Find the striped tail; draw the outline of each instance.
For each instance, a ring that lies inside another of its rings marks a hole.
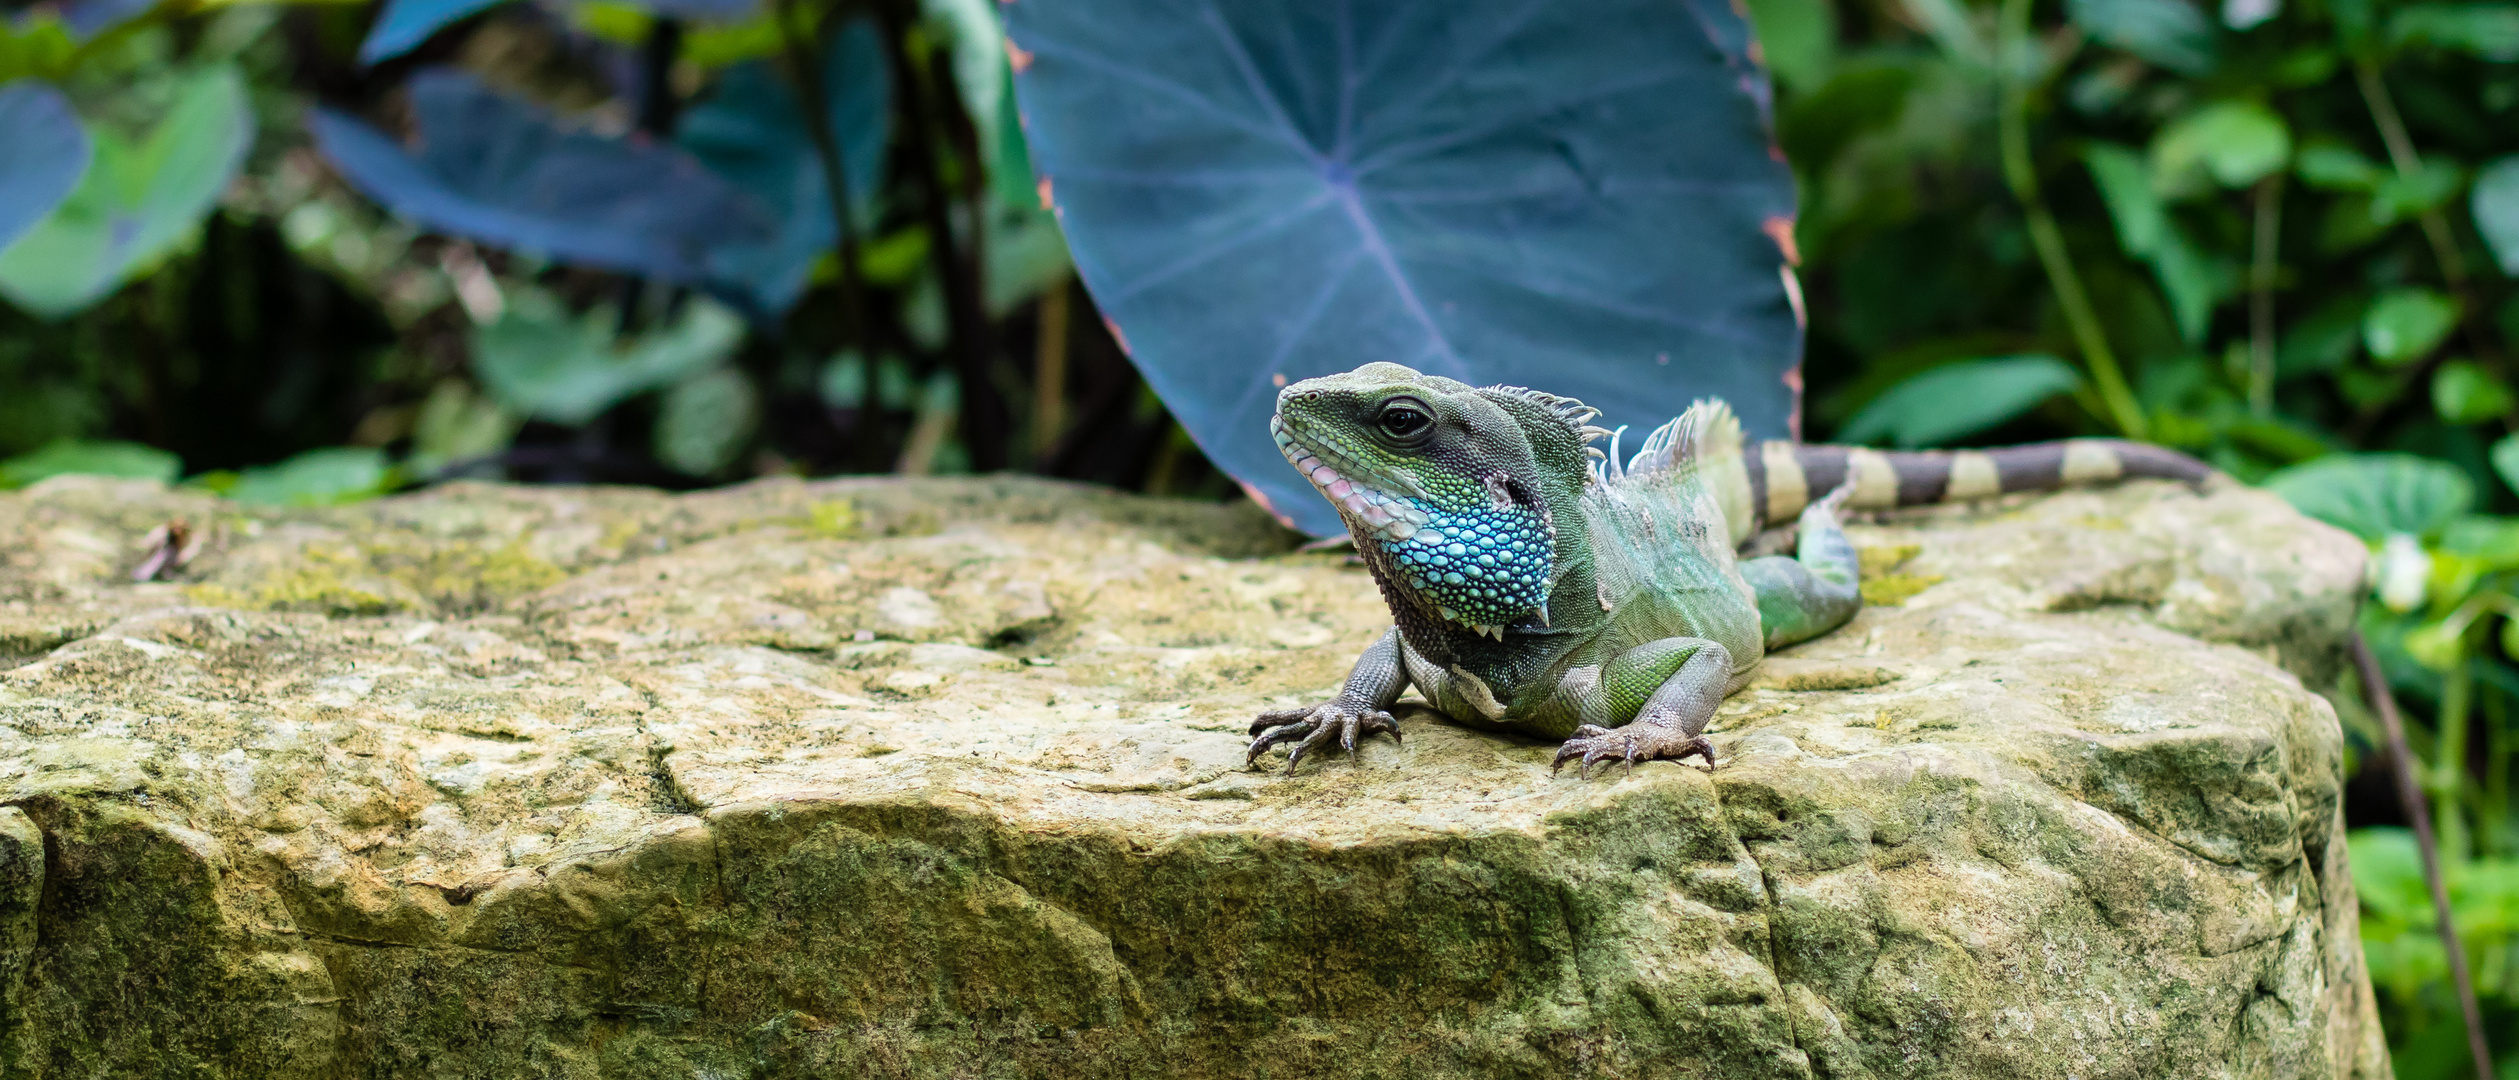
[[[1752,504],[1768,524],[1793,521],[1804,507],[1851,478],[1855,485],[1849,504],[1852,508],[1874,509],[1969,500],[2013,492],[2050,490],[2065,486],[2133,478],[2157,478],[2199,483],[2213,472],[2208,466],[2192,457],[2159,446],[2113,439],[2078,439],[1982,450],[1889,452],[1865,448],[1766,441],[1746,457]]]

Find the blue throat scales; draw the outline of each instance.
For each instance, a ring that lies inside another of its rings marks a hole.
[[[1436,602],[1445,618],[1500,637],[1500,628],[1538,610],[1543,613],[1553,571],[1553,527],[1539,512],[1521,506],[1447,511],[1418,502],[1428,519],[1406,540],[1386,540],[1383,545],[1409,587]]]

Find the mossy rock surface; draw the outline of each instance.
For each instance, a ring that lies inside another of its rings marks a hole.
[[[1324,695],[1387,622],[1369,578],[1336,554],[1304,554],[1254,510],[1146,500],[1028,479],[776,482],[696,495],[463,485],[341,509],[256,511],[147,485],[64,478],[0,498],[0,1077],[43,1077],[1192,1077],[2386,1077],[2341,837],[2339,724],[2324,698],[2361,583],[2361,548],[2259,492],[2150,484],[1898,516],[1854,529],[1899,601],[1777,658],[1716,719],[1719,769],[1656,762],[1589,781],[1549,772],[1550,745],[1452,727],[1417,708],[1360,760],[1241,768],[1250,716]],[[180,517],[202,544],[176,581],[131,583],[148,531]]]

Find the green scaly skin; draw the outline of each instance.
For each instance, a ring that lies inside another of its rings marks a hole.
[[[1714,757],[1702,732],[1725,696],[1741,687],[1766,650],[1826,633],[1850,619],[1860,605],[1856,556],[1836,521],[1847,487],[1803,510],[1798,554],[1739,561],[1734,547],[1754,524],[1739,426],[1721,402],[1702,403],[1649,439],[1630,465],[1607,459],[1588,444],[1610,433],[1587,424],[1597,412],[1569,399],[1513,387],[1477,387],[1379,362],[1284,388],[1273,428],[1286,455],[1338,507],[1397,624],[1361,657],[1338,696],[1318,706],[1263,714],[1252,727],[1251,761],[1274,745],[1293,743],[1288,768],[1333,739],[1352,754],[1359,736],[1399,730],[1388,709],[1411,684],[1445,716],[1469,726],[1508,729],[1564,740],[1555,762],[1581,759],[1586,776],[1598,762]]]

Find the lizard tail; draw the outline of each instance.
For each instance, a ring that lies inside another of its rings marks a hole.
[[[1791,522],[1812,499],[1851,482],[1853,489],[1847,504],[1857,510],[1971,500],[2011,492],[2049,490],[2071,485],[2135,478],[2160,478],[2200,484],[2213,470],[2186,454],[2153,445],[2113,439],[2078,439],[1981,450],[1893,452],[1864,448],[1766,441],[1745,456],[1752,504],[1766,523]]]

